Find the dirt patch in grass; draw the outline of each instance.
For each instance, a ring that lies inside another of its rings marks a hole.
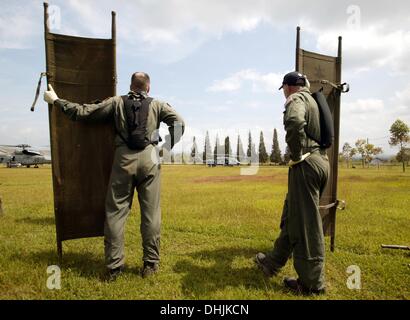
[[[346,176],[341,178],[340,180],[352,182],[370,182],[368,181],[377,182],[394,182],[401,181],[396,177],[398,176],[391,176],[393,177],[385,176],[386,175],[373,177],[354,175],[350,175],[352,176]]]
[[[341,180],[350,181],[350,182],[354,182],[358,181],[358,182],[362,181],[366,181],[366,178],[365,178],[361,176],[355,176],[351,175],[353,176],[349,176],[341,178]]]
[[[192,181],[195,183],[212,183],[235,182],[246,181],[265,182],[263,181],[270,182],[274,182],[278,178],[282,180],[283,180],[283,177],[279,177],[278,175],[262,176],[252,175],[238,175],[236,176],[214,176],[206,177],[195,179]]]

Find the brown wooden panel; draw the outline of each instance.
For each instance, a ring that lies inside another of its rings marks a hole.
[[[57,238],[58,243],[64,240],[88,237],[102,236],[105,216],[104,204],[114,153],[114,131],[112,123],[101,124],[93,123],[74,122],[68,119],[59,109],[49,106],[49,117],[53,174],[53,181]],[[54,34],[48,32],[45,22],[46,60],[48,81],[54,88],[60,98],[80,103],[85,103],[104,99],[115,95],[115,39],[93,39]],[[45,21],[47,21],[47,15],[45,11]]]
[[[336,84],[340,84],[340,59],[337,57],[333,57],[307,51],[299,48],[297,51],[297,64],[296,69],[300,72],[306,75],[311,83],[311,92],[317,91],[323,87],[323,92],[327,99],[332,114],[335,127],[335,140],[331,148],[328,149],[327,152],[329,159],[330,168],[328,184],[320,200],[320,205],[327,205],[335,202],[337,198],[337,185],[338,157],[339,139],[340,105],[340,91],[331,86],[320,83],[321,80],[326,80]],[[332,237],[332,244],[335,234],[336,208],[321,210],[323,221],[323,227],[325,235]]]
[[[336,83],[337,81],[336,76],[337,78],[337,58],[335,57],[327,56],[315,53],[300,49],[300,54],[302,58],[300,60],[300,69],[299,71],[306,75],[311,83],[311,91],[313,92],[317,91],[323,86],[323,92],[327,98],[333,90],[332,86],[324,85],[319,83],[320,80],[327,80]]]

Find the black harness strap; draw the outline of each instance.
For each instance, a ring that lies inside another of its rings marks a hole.
[[[34,112],[35,105],[39,96],[41,86],[42,78],[48,74],[46,72],[42,72],[38,81],[37,87],[34,100],[33,102],[30,110],[33,112]]]
[[[124,112],[125,110],[129,134],[130,136],[130,126],[135,128],[138,127],[144,128],[146,129],[150,103],[153,101],[153,98],[148,97],[141,100],[134,99],[129,95],[121,96],[124,104]],[[129,139],[125,139],[125,137],[121,134],[119,130],[116,130],[120,137],[129,148],[134,149],[140,149],[132,146]],[[158,141],[147,141],[147,145],[152,144],[158,144]],[[138,116],[138,120],[136,115],[138,110],[139,108]]]

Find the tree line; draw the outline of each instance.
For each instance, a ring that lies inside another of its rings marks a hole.
[[[367,164],[368,168],[373,160],[377,160],[382,161],[377,156],[383,152],[382,148],[381,148],[369,143],[368,139],[358,139],[355,143],[355,147],[352,147],[348,142],[344,143],[340,156],[346,163],[347,168],[351,164],[354,156],[356,155],[360,155],[363,169]],[[407,145],[410,141],[410,136],[409,134],[410,130],[408,125],[399,119],[390,126],[390,135],[389,144],[392,146],[399,146],[399,151],[396,155],[396,160],[402,164],[403,172],[405,172],[406,164],[408,165],[410,158],[410,148],[407,148]]]
[[[283,157],[279,145],[277,131],[275,127],[273,134],[272,147],[270,155],[267,152],[263,133],[261,130],[258,148],[257,150],[250,131],[249,130],[246,154],[240,135],[238,135],[236,145],[236,155],[232,151],[232,144],[229,136],[225,137],[222,144],[217,134],[213,150],[212,148],[208,131],[207,130],[202,155],[200,155],[196,141],[196,137],[193,137],[193,143],[190,156],[193,163],[207,163],[207,161],[217,161],[218,157],[223,157],[227,160],[234,158],[241,164],[252,163],[266,164],[268,163],[280,165],[287,164],[290,159],[289,147],[286,147]],[[355,156],[360,156],[363,167],[369,166],[373,160],[381,160],[378,156],[383,152],[382,148],[378,147],[373,144],[369,143],[368,139],[359,138],[355,143],[354,147],[347,142],[342,146],[342,151],[339,155],[346,163],[347,167],[351,166],[352,160]],[[410,142],[410,138],[409,134],[410,130],[408,125],[399,119],[391,125],[389,144],[392,146],[399,146],[399,151],[396,156],[396,160],[403,164],[403,173],[407,164],[410,160],[410,149],[406,146]],[[182,153],[182,162],[185,163],[184,156]]]
[[[241,164],[252,163],[267,164],[265,163],[283,164],[288,156],[282,157],[280,147],[279,148],[278,136],[276,128],[274,130],[272,144],[272,150],[270,154],[268,154],[263,133],[261,130],[258,148],[256,151],[256,146],[253,141],[251,132],[248,133],[248,143],[246,153],[240,135],[238,135],[236,143],[236,153],[234,154],[232,150],[232,143],[229,136],[225,137],[222,144],[220,141],[218,133],[215,140],[214,148],[212,148],[208,130],[206,133],[204,144],[204,149],[201,155],[198,149],[195,135],[193,138],[193,142],[190,155],[191,161],[195,164],[200,162],[205,163],[208,161],[217,161],[218,157],[223,157],[227,160],[234,158]]]

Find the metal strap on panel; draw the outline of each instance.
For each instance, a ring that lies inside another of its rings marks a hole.
[[[41,86],[42,78],[48,74],[45,72],[41,72],[40,77],[38,81],[37,87],[34,100],[30,110],[33,112],[35,107],[35,105],[39,96]]]
[[[341,91],[342,93],[346,93],[349,92],[350,88],[349,84],[345,83],[347,82],[340,84],[335,84],[327,80],[309,80],[310,83],[318,83],[332,86],[334,88]]]
[[[337,200],[333,203],[332,203],[325,205],[319,206],[319,209],[324,210],[330,209],[331,208],[335,206],[340,210],[345,210],[345,208],[346,204],[344,200]]]

